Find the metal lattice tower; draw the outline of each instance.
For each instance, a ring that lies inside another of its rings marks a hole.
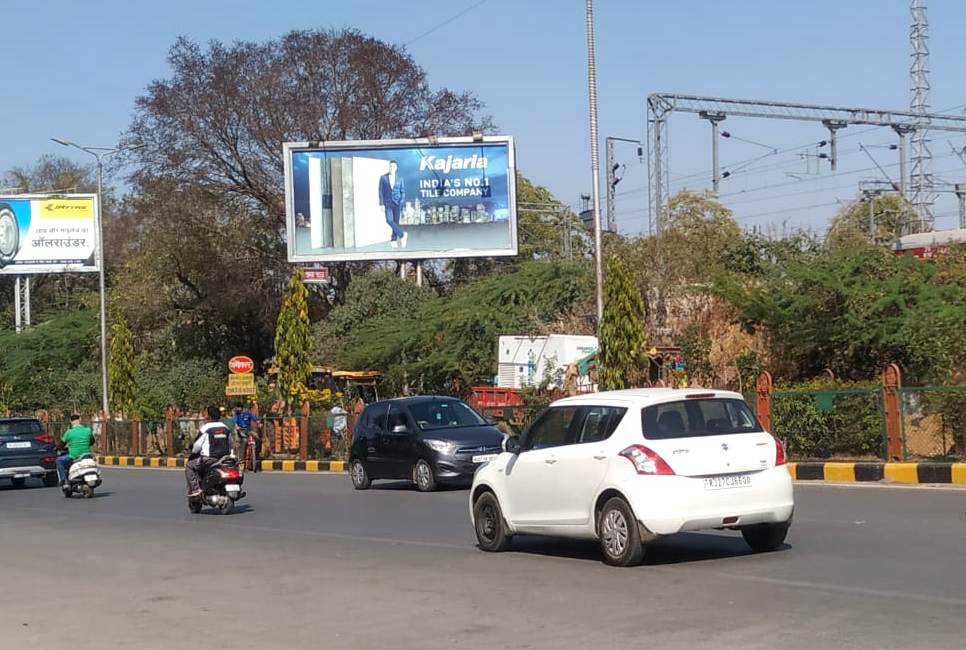
[[[912,62],[910,70],[911,110],[917,117],[914,122],[915,129],[911,139],[911,193],[910,200],[919,215],[921,231],[932,230],[934,220],[933,207],[936,197],[930,172],[932,154],[929,147],[928,130],[930,125],[929,108],[928,25],[925,0],[912,0],[910,9],[912,20],[910,31],[910,42],[912,50]]]

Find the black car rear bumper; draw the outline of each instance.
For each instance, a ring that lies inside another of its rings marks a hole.
[[[34,477],[39,478],[44,477],[46,474],[57,471],[54,468],[48,469],[38,465],[31,465],[19,467],[8,467],[0,468],[0,479],[9,479],[21,477]]]

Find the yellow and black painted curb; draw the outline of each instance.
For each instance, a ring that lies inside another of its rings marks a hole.
[[[919,463],[907,462],[884,463],[880,462],[789,462],[788,467],[793,479],[801,481],[870,482],[888,481],[893,483],[914,484],[957,484],[966,485],[966,463],[950,463],[928,462]]]
[[[262,460],[259,467],[260,471],[288,472],[345,472],[347,468],[345,461],[285,460]],[[181,457],[155,457],[133,456],[98,456],[97,461],[100,465],[130,467],[161,468],[183,468],[187,459]]]

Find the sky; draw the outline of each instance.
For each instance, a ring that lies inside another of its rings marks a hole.
[[[484,101],[501,133],[514,135],[520,171],[572,206],[592,187],[587,90],[585,3],[578,0],[432,0],[335,2],[330,0],[168,0],[148,3],[125,0],[0,0],[0,15],[6,28],[0,46],[6,81],[0,102],[0,170],[30,164],[43,154],[75,155],[48,138],[67,138],[89,146],[112,146],[128,126],[136,99],[151,81],[169,76],[165,53],[179,35],[198,41],[270,40],[294,29],[353,27],[383,40],[404,45],[427,72],[432,86],[471,91]],[[647,94],[659,92],[895,109],[909,108],[909,0],[731,0],[599,0],[595,3],[601,160],[606,136],[644,139]],[[855,126],[840,132],[840,164],[835,174],[815,158],[815,143],[828,136],[819,124],[731,118],[720,126],[734,136],[721,142],[722,169],[736,169],[722,184],[720,195],[745,228],[821,230],[843,203],[855,198],[859,180],[894,178],[898,167],[892,132]],[[964,114],[966,91],[962,84],[962,64],[966,59],[966,4],[960,0],[929,1],[932,109]],[[691,114],[674,114],[669,123],[671,189],[710,187],[709,124]],[[633,144],[619,144],[616,150],[624,175],[616,190],[618,230],[632,235],[649,229],[647,170]],[[966,163],[951,152],[966,145],[966,136],[933,133],[933,172],[947,182],[966,182]],[[937,228],[956,227],[956,202],[946,193],[936,202]],[[739,162],[766,156],[739,169]]]

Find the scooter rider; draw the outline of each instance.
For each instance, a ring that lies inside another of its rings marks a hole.
[[[94,442],[94,438],[91,429],[82,425],[80,415],[74,414],[70,418],[71,426],[62,436],[61,443],[65,448],[64,453],[56,458],[56,468],[61,487],[67,482],[68,471],[73,461],[82,456],[89,453]]]
[[[206,411],[206,417],[207,421],[201,428],[198,436],[192,445],[191,454],[185,465],[185,472],[188,488],[189,497],[196,498],[202,496],[201,479],[204,474],[223,457],[231,454],[234,448],[231,431],[221,420],[221,412],[218,406],[209,406]]]

